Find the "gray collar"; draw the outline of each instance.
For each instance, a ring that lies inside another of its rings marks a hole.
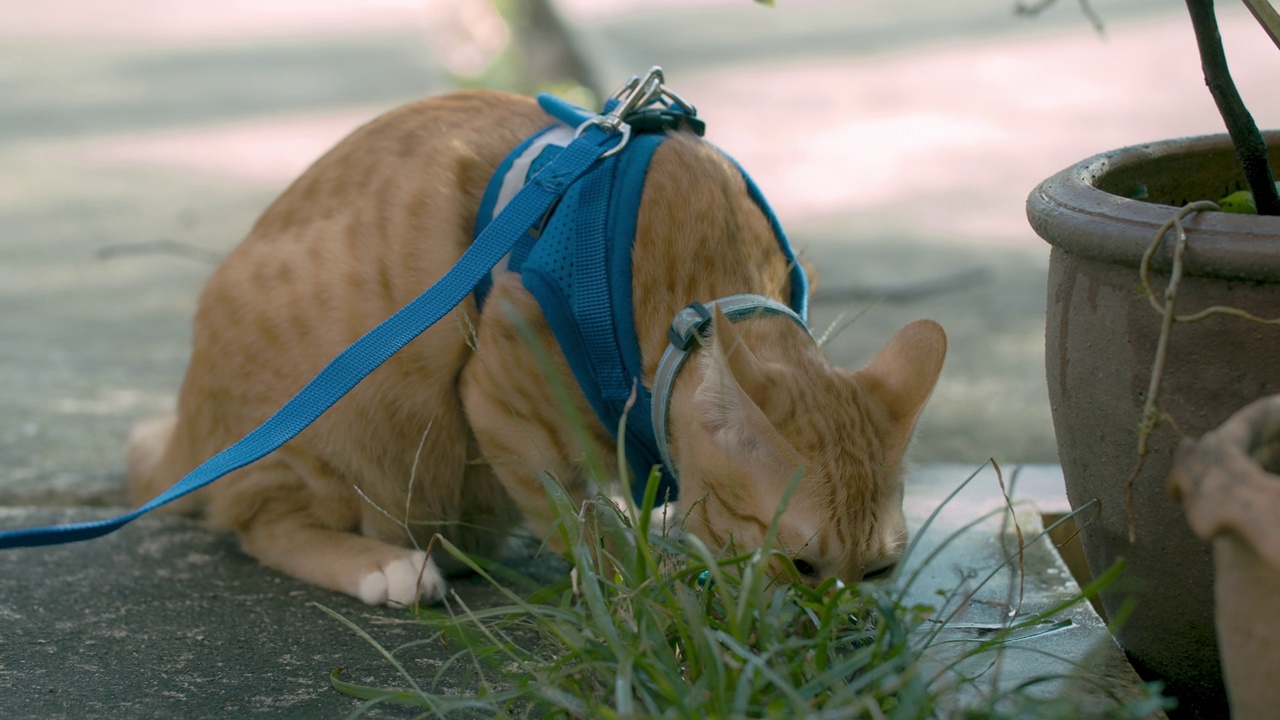
[[[652,422],[664,470],[674,482],[679,480],[671,454],[668,433],[671,396],[679,372],[700,338],[707,330],[714,315],[712,309],[718,307],[731,322],[748,318],[782,314],[790,318],[812,336],[804,320],[788,306],[766,297],[752,294],[739,294],[718,299],[706,304],[694,302],[677,313],[668,332],[670,343],[661,358],[654,379],[652,393]]]

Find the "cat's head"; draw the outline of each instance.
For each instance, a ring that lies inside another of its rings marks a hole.
[[[816,583],[831,575],[850,583],[894,567],[906,547],[907,530],[903,513],[903,458],[919,415],[936,384],[946,352],[946,335],[937,323],[922,319],[900,329],[865,368],[852,373],[833,366],[789,319],[774,317],[731,324],[717,309],[709,344],[700,354],[701,379],[684,409],[678,461],[686,528],[712,547],[721,548],[732,542],[738,550],[749,551],[762,545],[767,529],[791,481],[799,474],[798,485],[779,522],[779,548],[792,557],[805,582]]]

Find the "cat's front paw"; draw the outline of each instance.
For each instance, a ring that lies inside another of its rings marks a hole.
[[[409,606],[420,600],[430,603],[443,599],[446,588],[446,583],[434,560],[421,551],[409,551],[402,556],[383,565],[362,578],[359,585],[358,597],[367,604],[380,605]]]

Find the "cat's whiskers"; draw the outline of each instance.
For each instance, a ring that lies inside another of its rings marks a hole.
[[[402,528],[411,541],[415,550],[421,550],[414,535],[409,527],[407,523],[407,518],[403,521],[395,517],[377,503],[364,492],[358,484],[352,484],[352,488],[359,496],[364,501],[377,511]]]
[[[414,488],[416,484],[416,475],[419,465],[422,451],[434,422],[434,420],[428,422],[427,427],[422,434],[412,462],[404,509],[404,517],[401,525],[409,535],[410,539],[416,549],[420,549],[415,537],[409,528],[411,505]]]

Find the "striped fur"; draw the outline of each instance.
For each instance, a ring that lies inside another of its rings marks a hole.
[[[481,316],[470,299],[381,367],[309,429],[276,453],[200,492],[184,509],[202,509],[213,525],[237,531],[247,552],[287,574],[374,603],[405,603],[444,592],[439,558],[423,554],[435,532],[480,555],[499,553],[522,518],[543,536],[552,521],[538,473],[549,470],[580,500],[596,492],[591,468],[618,468],[614,441],[586,404],[536,304],[513,275],[498,279]],[[130,443],[130,494],[141,503],[263,421],[341,349],[424,290],[467,248],[480,195],[498,162],[510,148],[548,121],[529,99],[473,90],[407,105],[363,126],[314,164],[276,200],[211,278],[199,301],[191,360],[173,419],[139,425]],[[905,327],[867,369],[851,374],[831,366],[789,321],[760,320],[732,327],[718,321],[714,340],[682,374],[673,397],[673,445],[691,528],[715,544],[758,542],[795,466],[806,472],[784,523],[783,541],[825,573],[851,579],[893,558],[902,543],[900,464],[916,418],[934,385],[946,349],[942,330],[927,320]],[[644,191],[634,253],[636,321],[645,369],[653,375],[672,315],[687,303],[745,291],[787,299],[788,273],[766,220],[746,194],[740,174],[694,137],[678,135],[658,149]]]

